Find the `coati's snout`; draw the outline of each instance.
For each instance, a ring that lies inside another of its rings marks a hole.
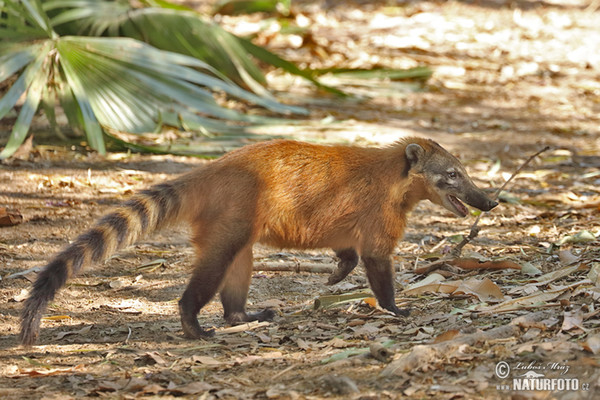
[[[452,191],[455,193],[445,193],[446,203],[448,204],[441,204],[446,208],[455,213],[457,216],[464,217],[468,214],[468,209],[462,204],[461,200],[471,206],[483,211],[489,211],[499,204],[490,198],[482,191],[473,184],[472,187],[463,190]]]
[[[465,217],[469,212],[463,202],[482,211],[489,211],[499,204],[491,198],[473,183],[459,160],[454,157],[440,146],[435,147],[432,152],[428,152],[422,147],[415,143],[407,145],[406,154],[411,168],[415,174],[419,174],[425,181],[429,195],[428,197],[432,202],[442,206],[460,217]]]

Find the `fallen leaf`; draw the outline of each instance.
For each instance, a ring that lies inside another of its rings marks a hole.
[[[512,325],[516,325],[524,329],[530,329],[535,328],[543,330],[550,328],[550,321],[547,319],[550,317],[554,317],[555,312],[548,310],[541,310],[543,311],[530,312],[526,313],[526,314],[513,319],[510,323]],[[555,322],[551,324],[555,326]]]
[[[536,282],[538,286],[539,285],[546,285],[552,282],[562,278],[570,275],[579,269],[579,265],[574,265],[576,266],[564,267],[559,269],[543,275],[536,278],[532,279],[532,282]]]
[[[143,390],[149,383],[148,381],[142,378],[136,377],[132,377],[128,380],[127,384],[121,389],[130,392],[137,392]]]
[[[561,288],[559,289],[551,290],[543,292],[539,291],[531,295],[509,300],[499,304],[482,309],[479,311],[493,311],[497,312],[517,310],[536,305],[544,305],[548,302],[556,298],[569,289],[567,288]]]
[[[138,359],[142,359],[145,363],[146,364],[150,365],[154,364],[161,365],[166,365],[166,361],[155,351],[151,351],[153,352],[147,352],[141,357]]]
[[[434,283],[426,285],[414,287],[415,288],[403,290],[403,294],[409,296],[416,296],[421,295],[427,293],[437,293],[452,294],[459,286],[461,282],[454,282]]]
[[[55,340],[60,340],[69,335],[84,334],[88,333],[94,325],[89,325],[75,331],[72,331],[60,332],[56,335]]]
[[[583,327],[583,314],[580,309],[576,311],[568,311],[564,312],[563,317],[563,323],[561,327],[561,331],[570,331],[576,329],[580,330],[585,332],[586,331]]]
[[[423,279],[413,284],[407,286],[404,290],[404,292],[409,291],[418,287],[441,282],[445,280],[445,277],[438,273],[432,273],[427,276]]]
[[[379,332],[380,329],[376,323],[367,323],[367,324],[360,326],[356,328],[350,328],[354,331],[355,335],[364,336],[362,335],[368,336],[372,335],[378,332]]]
[[[166,389],[161,386],[157,384],[150,384],[145,386],[144,386],[140,392],[144,394],[152,394],[156,395],[162,392],[166,391]]]
[[[45,320],[56,321],[66,320],[70,320],[71,318],[71,316],[65,315],[54,315],[56,316],[50,316],[44,317],[41,319]]]
[[[504,299],[504,295],[498,286],[488,278],[481,281],[474,278],[471,278],[460,285],[452,294],[474,294],[481,302],[500,301]]]
[[[29,293],[29,289],[22,289],[19,293],[11,298],[10,301],[18,302],[22,302],[23,301],[28,297]]]
[[[105,392],[106,391],[118,391],[122,389],[123,387],[122,385],[116,382],[112,381],[103,381],[99,382],[97,387],[95,391]]]
[[[206,382],[193,382],[188,384],[169,389],[170,394],[175,394],[192,395],[207,392],[216,388],[214,386]]]
[[[365,299],[365,298],[372,297],[372,293],[369,291],[361,291],[354,293],[348,293],[337,295],[328,295],[320,296],[315,299],[313,307],[316,310],[322,308],[326,308],[333,307],[352,302]]]
[[[533,276],[542,274],[542,271],[531,263],[529,262],[525,262],[520,265],[522,266],[521,271],[523,274]]]
[[[579,232],[574,235],[568,235],[562,238],[553,244],[557,246],[561,246],[567,243],[587,243],[591,242],[596,241],[596,237],[590,232],[585,230]]]
[[[192,361],[196,363],[199,363],[205,365],[220,365],[223,363],[211,357],[194,355],[193,357],[192,355]]]
[[[578,261],[579,259],[580,258],[572,254],[570,250],[560,250],[558,253],[559,259],[562,265],[565,266],[572,264]]]
[[[372,297],[369,297],[362,300],[368,305],[373,308],[376,308],[377,306],[377,302],[376,298]]]
[[[521,270],[522,266],[513,261],[505,259],[499,260],[480,261],[480,260],[473,258],[458,258],[447,261],[447,263],[456,267],[469,270],[474,269],[488,269],[492,270],[513,269]]]
[[[326,390],[338,395],[348,395],[352,393],[358,393],[359,391],[358,387],[354,381],[350,378],[346,376],[329,375],[322,377],[322,382]]]
[[[113,289],[117,289],[121,288],[126,285],[125,284],[122,280],[113,280],[109,283],[109,287]]]
[[[23,222],[23,217],[18,210],[9,210],[4,207],[0,207],[0,227],[5,227],[14,226],[19,224]]]
[[[460,332],[460,331],[455,329],[453,330],[449,330],[435,337],[432,343],[440,343],[442,342],[451,340],[455,338]]]
[[[585,338],[587,339],[581,342],[580,343],[585,350],[592,353],[596,355],[600,354],[600,334],[596,334]]]
[[[596,262],[595,262],[591,264],[591,266],[590,270],[588,274],[588,277],[596,287],[600,287],[600,263]]]
[[[51,376],[59,375],[64,374],[71,374],[75,372],[79,372],[84,370],[84,364],[80,364],[72,367],[57,368],[43,369],[19,370],[19,374],[17,376],[21,377],[26,376],[34,377]]]

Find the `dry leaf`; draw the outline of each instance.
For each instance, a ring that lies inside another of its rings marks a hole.
[[[41,318],[44,320],[54,321],[69,320],[71,319],[71,316],[65,315],[57,315],[53,316],[49,316]]]
[[[433,343],[439,343],[451,340],[453,340],[460,332],[461,331],[455,329],[453,330],[449,330],[437,336],[432,342]]]
[[[75,331],[72,331],[60,332],[56,335],[55,340],[60,340],[69,335],[81,334],[85,334],[89,332],[93,326],[94,325],[89,325]]]
[[[503,300],[504,296],[498,286],[488,278],[481,281],[474,278],[472,278],[462,283],[452,294],[474,294],[481,302],[499,301]]]
[[[79,372],[84,370],[84,364],[80,364],[72,367],[61,368],[39,369],[23,370],[19,369],[19,376],[29,376],[33,377],[46,376],[51,376],[65,374],[71,374],[75,372]]]
[[[564,312],[563,319],[563,323],[561,327],[561,331],[570,331],[574,329],[577,329],[585,332],[586,331],[583,327],[583,314],[580,309],[576,311],[568,311]]]
[[[588,274],[588,277],[591,281],[596,287],[600,287],[600,263],[596,262],[592,262],[590,270]]]
[[[559,258],[560,261],[563,266],[566,266],[574,263],[578,261],[579,259],[580,258],[572,254],[570,250],[560,250],[558,254]]]
[[[23,222],[23,217],[21,213],[17,210],[8,210],[4,207],[0,207],[0,227],[5,227],[14,226],[19,224]]]
[[[29,293],[29,289],[22,289],[19,293],[11,298],[10,301],[18,302],[22,302],[23,301],[28,297]]]
[[[516,325],[524,329],[528,329],[535,328],[545,330],[549,328],[548,322],[549,322],[547,318],[554,316],[555,312],[547,310],[542,310],[544,311],[529,312],[512,320],[510,323],[512,325]]]
[[[192,395],[207,392],[216,388],[214,386],[206,382],[193,382],[188,384],[169,389],[170,394],[175,394]]]
[[[464,269],[470,270],[473,269],[488,269],[492,270],[513,269],[521,270],[521,265],[513,261],[509,260],[499,260],[481,261],[475,258],[458,258],[451,260],[447,261],[448,264]]]
[[[600,354],[600,334],[596,334],[586,338],[586,340],[580,343],[585,350],[592,353],[596,355]]]
[[[445,277],[438,273],[432,273],[427,276],[423,279],[418,282],[415,283],[407,286],[403,291],[404,292],[411,291],[419,287],[437,283],[441,282],[445,280]]]
[[[142,357],[139,357],[144,360],[146,364],[152,365],[153,364],[161,365],[165,365],[166,361],[155,351],[151,352],[149,352],[145,353]]]
[[[205,365],[220,365],[223,363],[211,357],[194,355],[193,357],[192,355],[192,361],[196,363],[199,363]]]
[[[439,293],[450,294],[454,292],[459,286],[459,282],[454,282],[434,283],[426,285],[415,287],[411,289],[405,290],[402,293],[408,296],[416,296],[421,295],[427,293]]]
[[[118,289],[123,287],[124,285],[125,287],[125,282],[124,282],[121,280],[113,280],[109,283],[109,287],[113,289]]]
[[[362,300],[368,305],[373,308],[376,308],[377,306],[377,302],[376,298],[372,297],[369,297]]]
[[[137,392],[143,390],[149,383],[148,381],[142,378],[136,377],[131,377],[123,388],[123,390],[125,390],[129,392]]]

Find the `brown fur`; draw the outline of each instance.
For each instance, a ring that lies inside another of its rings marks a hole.
[[[53,259],[38,276],[23,311],[21,338],[25,345],[34,343],[38,335],[41,316],[49,302],[63,285],[85,265],[101,261],[118,249],[167,224],[185,220],[190,226],[197,257],[190,282],[179,303],[183,330],[187,337],[196,338],[210,335],[198,324],[197,313],[219,291],[226,320],[231,323],[269,319],[274,315],[271,309],[248,315],[244,309],[252,271],[252,245],[257,242],[285,248],[333,248],[340,257],[341,272],[335,278],[340,280],[356,266],[359,256],[363,259],[370,284],[381,306],[398,314],[406,314],[394,304],[393,270],[390,256],[406,225],[406,215],[419,200],[428,199],[461,214],[443,202],[446,191],[482,209],[491,209],[495,204],[474,186],[458,161],[433,141],[417,138],[407,138],[387,148],[365,148],[346,146],[321,146],[292,141],[274,141],[247,146],[169,182],[157,185],[136,195],[106,216]],[[448,165],[464,174],[464,182],[454,183],[452,190],[441,188],[438,170],[448,170]]]

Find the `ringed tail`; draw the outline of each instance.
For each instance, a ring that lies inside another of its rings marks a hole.
[[[103,261],[109,257],[116,251],[134,242],[141,237],[178,220],[181,210],[182,196],[175,181],[158,184],[136,194],[117,208],[97,221],[95,225],[56,255],[38,274],[22,311],[20,340],[24,346],[32,345],[38,337],[42,314],[59,289],[85,266]]]

